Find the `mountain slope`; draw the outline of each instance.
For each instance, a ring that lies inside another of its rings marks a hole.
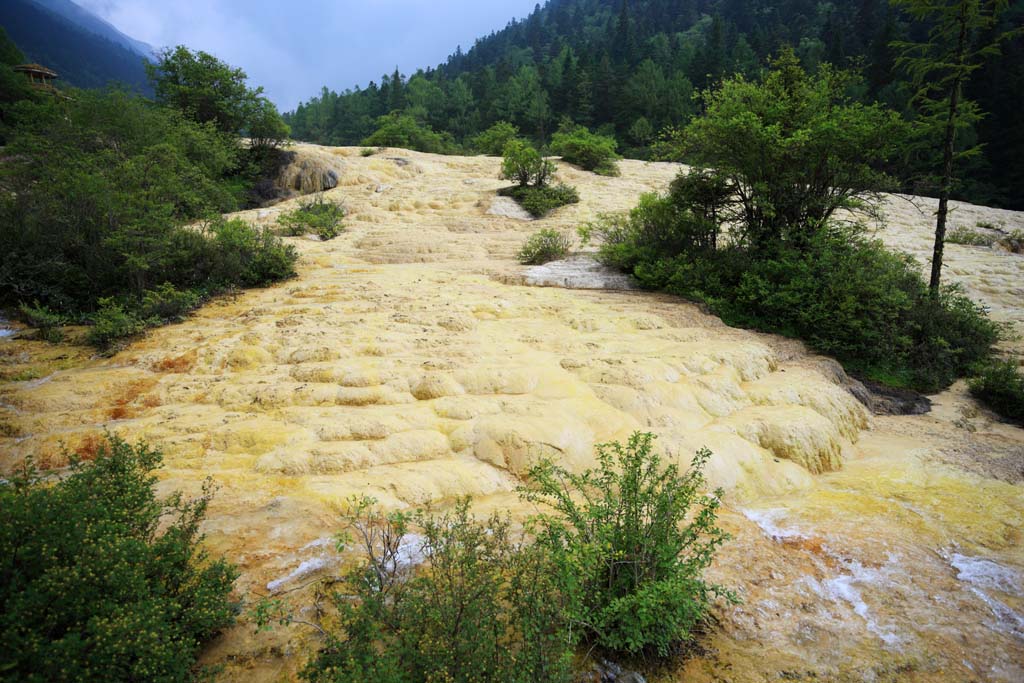
[[[144,58],[141,53],[95,32],[30,0],[4,0],[0,5],[0,23],[30,61],[41,63],[59,73],[62,82],[78,87],[87,88],[103,87],[113,83],[121,83],[138,92],[151,93],[144,67]],[[96,22],[105,23],[97,18]]]
[[[481,39],[468,51],[457,50],[444,64],[406,78],[397,72],[361,89],[338,94],[326,89],[288,117],[296,138],[334,144],[357,144],[374,129],[376,117],[395,109],[407,109],[437,131],[447,131],[463,143],[498,120],[507,120],[543,142],[564,116],[615,135],[626,155],[643,158],[652,139],[661,128],[685,124],[698,110],[692,94],[738,72],[752,77],[781,46],[792,45],[806,67],[813,70],[821,63],[862,64],[864,82],[857,94],[863,101],[880,101],[905,111],[913,91],[896,69],[891,40],[920,37],[921,27],[888,7],[887,0],[842,0],[824,4],[809,0],[550,0],[527,17]],[[1018,37],[975,76],[968,93],[989,114],[976,131],[986,150],[971,169],[960,195],[976,202],[1014,207],[1024,207],[1018,188],[1024,184],[1024,120],[1018,103],[1024,91],[1024,37]],[[1024,22],[1024,0],[1014,0],[1004,19],[1005,29]]]
[[[62,17],[88,31],[128,49],[146,58],[152,58],[155,51],[153,46],[126,35],[98,16],[69,0],[33,0],[39,5]]]

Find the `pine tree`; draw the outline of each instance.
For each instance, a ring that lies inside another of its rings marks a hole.
[[[897,42],[893,44],[901,53],[896,63],[906,70],[918,89],[914,98],[922,112],[920,121],[925,130],[941,133],[942,164],[939,179],[939,198],[930,282],[931,291],[937,295],[940,286],[944,244],[949,202],[955,179],[955,162],[979,153],[981,149],[977,146],[957,151],[957,132],[978,122],[983,115],[977,103],[964,97],[964,89],[973,74],[982,67],[985,59],[998,54],[1000,43],[1021,32],[1021,27],[992,37],[985,33],[998,24],[999,15],[1007,9],[1009,0],[894,0],[895,4],[904,7],[910,15],[931,24],[926,42]]]

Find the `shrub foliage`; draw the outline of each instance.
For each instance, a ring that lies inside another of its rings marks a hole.
[[[501,156],[507,143],[519,136],[519,128],[505,121],[499,121],[473,138],[472,143],[473,148],[483,154],[494,156]]]
[[[188,500],[177,494],[164,499],[156,496],[154,470],[160,466],[161,454],[142,443],[134,446],[112,436],[101,446],[93,463],[74,462],[69,475],[57,481],[43,480],[30,466],[0,487],[0,557],[0,633],[6,654],[0,672],[2,681],[192,681],[198,646],[234,620],[233,608],[228,596],[237,572],[223,560],[211,560],[202,549],[199,530],[212,490],[207,482],[199,499]]]
[[[580,202],[578,193],[574,187],[562,184],[557,185],[533,186],[513,186],[499,190],[499,195],[511,197],[535,218],[541,218],[560,207]]]
[[[111,324],[93,335],[97,341],[140,326],[100,302],[106,300],[141,321],[174,319],[200,299],[225,288],[262,285],[292,274],[296,253],[267,232],[236,221],[214,220],[202,229],[187,225],[194,220],[236,207],[231,176],[240,160],[236,139],[216,130],[213,123],[198,124],[179,112],[124,93],[80,91],[69,101],[53,99],[19,103],[6,159],[0,172],[0,277],[0,304],[14,306],[29,301],[75,321],[96,317]],[[154,292],[169,285],[180,293],[176,301],[156,303]]]
[[[376,130],[361,142],[363,146],[386,147],[395,147],[430,153],[444,153],[452,151],[454,143],[449,134],[441,134],[434,131],[427,125],[422,123],[410,114],[396,111],[378,118]]]
[[[576,476],[549,462],[537,464],[520,495],[551,510],[529,521],[526,537],[513,533],[508,518],[494,515],[481,523],[468,514],[470,499],[459,500],[451,512],[436,517],[421,511],[384,513],[368,498],[353,499],[338,546],[357,550],[361,560],[339,583],[332,580],[336,615],[324,620],[325,648],[307,665],[302,677],[313,682],[533,681],[570,682],[576,648],[581,642],[622,655],[632,653],[666,654],[676,645],[693,638],[716,596],[735,601],[733,593],[702,578],[717,548],[729,538],[715,525],[721,491],[705,494],[702,470],[711,453],[701,450],[685,474],[653,453],[651,434],[635,434],[626,445],[610,444],[598,448],[599,468]],[[283,623],[298,621],[265,602],[257,607],[257,623],[264,624],[276,613]]]
[[[529,237],[518,252],[517,257],[520,263],[526,265],[539,265],[563,258],[567,255],[572,245],[571,239],[554,229],[542,229]]]
[[[278,224],[282,226],[283,235],[297,236],[309,233],[316,234],[321,240],[326,241],[338,236],[343,229],[342,220],[346,214],[343,207],[324,198],[321,192],[309,200],[301,201],[299,208],[281,215],[278,219]]]
[[[978,376],[970,380],[969,385],[971,394],[987,405],[993,410],[1008,420],[1024,425],[1024,376],[1019,365],[1009,361],[992,361],[982,367]]]
[[[956,287],[931,294],[911,258],[886,251],[880,242],[867,239],[859,220],[865,212],[876,218],[874,193],[889,181],[880,169],[892,155],[905,128],[897,115],[880,107],[847,103],[843,94],[852,77],[824,66],[815,77],[803,72],[791,52],[784,52],[759,83],[736,77],[725,82],[719,90],[705,94],[707,113],[691,122],[677,142],[701,166],[676,178],[666,196],[646,195],[628,216],[604,217],[580,230],[585,238],[601,239],[601,259],[632,274],[644,285],[703,302],[729,323],[800,337],[816,350],[831,355],[867,377],[928,392],[944,388],[989,356],[1001,330]]]
[[[547,554],[514,538],[508,519],[496,515],[481,523],[470,516],[468,499],[460,501],[452,512],[436,518],[419,513],[381,513],[371,499],[363,498],[354,503],[344,541],[354,543],[361,553],[363,562],[348,575],[333,600],[338,612],[338,629],[332,632],[325,647],[302,674],[309,681],[418,683],[422,681],[508,681],[513,682],[568,681],[570,651],[561,616],[561,598]]]
[[[512,139],[507,142],[503,150],[503,160],[501,174],[501,178],[515,181],[521,188],[530,185],[537,187],[542,187],[548,184],[557,169],[552,161],[543,158],[535,148],[526,141],[519,139]]]
[[[550,148],[553,154],[561,156],[564,161],[577,165],[586,170],[607,176],[616,176],[620,174],[614,161],[619,157],[616,153],[617,142],[614,138],[593,133],[583,126],[571,125],[562,126],[552,137]]]
[[[685,474],[674,464],[666,464],[653,449],[653,435],[637,433],[626,444],[612,443],[597,447],[598,468],[576,475],[551,462],[543,462],[530,470],[530,485],[521,491],[525,499],[549,506],[555,512],[538,517],[539,543],[551,553],[567,596],[569,622],[591,643],[618,653],[650,652],[664,657],[678,644],[692,639],[715,598],[736,599],[731,592],[702,578],[717,549],[730,537],[716,525],[722,490],[702,494],[706,484],[702,471],[711,454],[706,448],[697,453]]]

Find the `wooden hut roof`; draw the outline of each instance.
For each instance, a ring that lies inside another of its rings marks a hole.
[[[39,64],[32,63],[30,64],[24,64],[13,67],[15,71],[27,73],[31,73],[42,76],[46,78],[58,78],[58,74],[52,70]]]

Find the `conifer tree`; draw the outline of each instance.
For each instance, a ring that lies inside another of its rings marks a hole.
[[[964,89],[973,74],[982,67],[986,58],[998,54],[1000,43],[1021,32],[1020,28],[992,36],[988,32],[998,24],[999,16],[1008,8],[1008,0],[893,0],[917,20],[931,23],[927,40],[923,42],[898,41],[893,44],[901,53],[896,62],[909,74],[918,90],[915,97],[922,114],[920,121],[925,131],[941,133],[942,164],[939,176],[939,198],[930,282],[930,288],[935,295],[939,291],[949,200],[954,187],[955,162],[979,153],[981,148],[976,145],[965,150],[957,150],[957,132],[978,122],[984,114],[977,103],[964,97]]]

